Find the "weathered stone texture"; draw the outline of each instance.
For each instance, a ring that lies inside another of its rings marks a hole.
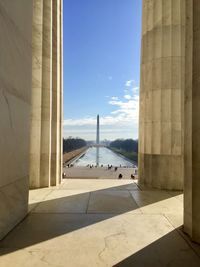
[[[140,183],[159,188],[166,189],[183,189],[183,117],[182,111],[184,82],[184,52],[185,20],[185,0],[172,1],[150,0],[143,0],[143,7],[142,45],[141,66],[140,106],[139,158],[139,169]]]
[[[200,111],[200,15],[200,1],[190,0],[186,0],[187,23],[186,32],[186,62],[185,67],[186,71],[185,80],[185,99],[184,103],[185,123],[185,133],[184,146],[185,150],[184,165],[184,173],[185,177],[184,182],[184,229],[191,237],[195,241],[200,243],[200,121],[199,117]]]
[[[32,1],[20,0],[14,1],[0,0],[0,27],[1,31],[0,48],[1,53],[0,76],[0,239],[12,229],[27,213],[28,201],[29,162],[29,150],[31,91],[32,55],[31,45],[32,25]]]
[[[62,4],[62,0],[43,0],[45,1],[35,0],[33,8],[33,40],[32,44],[33,48],[33,58],[32,99],[31,132],[30,163],[30,187],[32,188],[47,187],[51,185],[57,185],[61,180],[62,166],[61,162],[62,145],[61,147],[62,139],[62,108],[61,101],[62,87],[63,85],[61,81],[62,77],[62,49],[61,51],[62,43],[61,37],[62,35],[62,12],[61,8]]]

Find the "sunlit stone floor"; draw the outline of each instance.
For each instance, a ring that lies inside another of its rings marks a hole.
[[[72,180],[68,179],[58,188],[42,189],[30,191],[30,197],[29,214],[25,220],[14,229],[0,244],[0,267],[44,267],[48,266],[63,267],[127,266],[148,267],[158,267],[163,266],[176,267],[180,266],[187,267],[200,267],[200,259],[197,252],[200,247],[191,244],[181,231],[183,212],[183,198],[181,192],[173,192],[139,189],[136,182],[129,180],[99,180],[90,179]]]
[[[122,179],[131,179],[131,174],[134,174],[134,169],[138,169],[136,168],[122,168],[118,167],[117,171],[113,170],[115,169],[113,168],[109,170],[108,169],[107,167],[99,167],[95,168],[94,166],[91,170],[89,167],[81,167],[77,166],[79,167],[74,167],[68,168],[66,167],[63,169],[65,173],[67,178],[83,179],[87,178],[94,179],[118,179],[119,174],[121,174],[123,175]]]

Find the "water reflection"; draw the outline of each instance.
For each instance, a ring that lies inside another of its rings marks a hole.
[[[124,167],[132,167],[135,165],[126,159],[118,155],[109,149],[104,147],[92,147],[88,149],[83,157],[79,158],[74,164],[74,166],[85,166],[89,165],[98,166],[104,165],[102,166],[108,166],[108,164],[113,166]]]
[[[96,147],[96,166],[99,166],[99,147]]]

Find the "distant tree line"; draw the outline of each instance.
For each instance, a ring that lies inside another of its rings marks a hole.
[[[116,140],[111,142],[110,145],[110,149],[117,153],[122,155],[123,156],[127,158],[133,162],[137,164],[138,160],[138,140],[128,139],[118,139]]]
[[[113,148],[127,152],[133,152],[138,153],[138,140],[128,139],[118,139],[114,141],[113,140],[110,144],[110,147]]]
[[[70,137],[66,139],[63,139],[63,153],[70,152],[77,149],[87,146],[87,145],[86,141],[82,139],[77,137],[78,138],[74,138]]]

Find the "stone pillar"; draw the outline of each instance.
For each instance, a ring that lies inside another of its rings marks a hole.
[[[61,42],[60,37],[61,39],[60,29],[61,21],[60,23],[61,17],[61,0],[53,0],[53,36],[52,59],[52,134],[51,138],[52,138],[51,142],[52,146],[51,165],[51,186],[57,185],[60,179],[61,173],[61,163],[60,165],[61,157],[61,142],[61,127],[60,123],[61,117],[61,102],[60,104],[61,98],[61,61],[60,57],[61,47]]]
[[[61,111],[60,118],[60,174],[59,181],[61,184],[62,180],[63,160],[63,0],[61,0],[60,9],[60,29],[61,33],[60,40],[60,77],[60,113]]]
[[[32,52],[32,59],[33,57],[32,66],[32,100],[31,123],[31,131],[30,138],[31,136],[30,151],[30,187],[33,188],[40,187],[40,166],[41,158],[40,160],[41,146],[41,129],[42,97],[42,62],[43,58],[42,56],[43,52],[42,48],[43,38],[43,1],[39,0],[33,0],[33,17]]]
[[[143,0],[143,15],[142,38],[141,71],[140,101],[139,150],[139,182],[148,186],[163,189],[174,189],[178,190],[183,188],[183,122],[182,111],[184,84],[183,86],[184,64],[184,58],[185,4],[185,0],[168,1],[162,0]]]
[[[186,38],[186,62],[185,67],[186,71],[185,80],[185,130],[185,148],[184,163],[185,167],[184,192],[184,231],[189,234],[193,241],[200,242],[200,121],[199,117],[200,111],[200,21],[199,17],[200,11],[200,1],[196,0],[186,0],[186,13],[187,17]]]
[[[32,105],[31,128],[30,166],[30,187],[32,188],[47,187],[51,185],[56,185],[62,180],[58,177],[61,177],[61,140],[62,136],[61,127],[61,100],[61,70],[62,72],[61,60],[62,56],[61,51],[61,5],[60,0],[34,0],[33,17],[33,41],[32,45],[33,49],[33,60]]]
[[[43,0],[43,38],[42,43],[43,41],[42,52],[42,98],[41,109],[42,107],[41,114],[41,147],[40,168],[40,187],[48,186],[50,185],[51,167],[51,125],[52,113],[51,115],[52,109],[52,0]]]
[[[16,1],[0,1],[0,27],[1,31],[0,48],[1,53],[0,76],[0,240],[17,224],[26,216],[28,210],[29,156],[30,126],[31,97],[32,57],[31,45],[32,41],[32,15],[33,1],[21,0]]]
[[[58,85],[57,83],[58,97],[59,104],[58,106],[59,110],[58,111],[58,144],[58,164],[59,162],[58,169],[58,183],[62,182],[61,181],[62,171],[61,167],[62,159],[61,149],[62,137],[62,100],[63,102],[62,96],[62,92],[61,88],[62,84],[62,53],[62,33],[61,16],[62,3],[61,5],[62,0],[59,0],[58,3],[58,46],[58,81],[57,79]]]

